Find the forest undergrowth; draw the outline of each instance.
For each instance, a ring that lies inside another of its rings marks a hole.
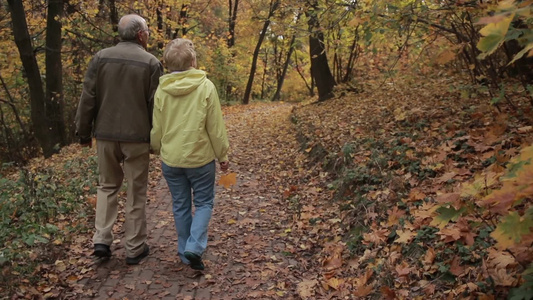
[[[303,269],[290,271],[299,278],[292,287],[293,291],[270,297],[283,299],[282,295],[305,299],[443,299],[531,299],[533,282],[532,219],[533,147],[532,108],[527,99],[513,98],[513,109],[504,102],[493,106],[481,86],[466,93],[463,86],[454,86],[459,80],[447,74],[408,74],[385,78],[367,73],[358,86],[338,86],[335,99],[317,103],[314,99],[297,104],[261,103],[223,108],[233,144],[234,165],[240,165],[282,200],[280,210],[290,212],[289,224],[280,237],[288,241],[285,254],[300,260]],[[21,171],[1,176],[2,197],[9,200],[2,207],[2,231],[0,295],[52,295],[58,287],[75,289],[80,274],[68,273],[66,265],[89,265],[90,261],[83,254],[90,243],[96,176],[94,149],[88,150],[72,144],[50,159],[35,159]],[[282,125],[272,129],[266,128],[269,111],[261,115],[257,107],[294,105],[289,119],[274,119]],[[151,187],[160,179],[158,167],[151,167]],[[257,115],[253,118],[243,117],[247,112]],[[78,268],[78,272],[91,272],[89,268]]]
[[[320,201],[339,205],[338,229],[330,232],[341,232],[335,241],[327,244],[322,263],[323,269],[322,288],[337,291],[339,295],[391,299],[532,299],[533,295],[533,211],[532,204],[533,113],[529,100],[509,95],[514,108],[507,103],[490,104],[490,98],[481,86],[474,87],[475,93],[467,92],[457,84],[461,79],[443,74],[412,75],[374,80],[366,77],[358,93],[349,93],[327,102],[310,104],[297,108],[292,116],[305,152],[309,153],[316,171],[324,180]],[[301,214],[301,221],[312,223],[320,216]]]

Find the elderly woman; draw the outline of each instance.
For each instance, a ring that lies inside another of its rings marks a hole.
[[[153,123],[151,134],[151,147],[153,152],[160,155],[162,162],[162,171],[172,195],[173,211],[178,238],[178,254],[184,263],[197,270],[203,270],[204,266],[201,257],[207,246],[207,231],[214,204],[215,170],[215,158],[219,161],[221,170],[225,171],[229,168],[228,154],[229,144],[217,92],[213,83],[208,79],[204,71],[196,69],[196,53],[191,40],[178,38],[170,42],[166,47],[163,58],[170,73],[162,76],[154,98]],[[194,217],[192,213],[192,201],[195,207]]]

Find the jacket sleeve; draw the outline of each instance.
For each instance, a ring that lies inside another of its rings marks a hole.
[[[154,105],[154,96],[156,91],[159,84],[159,79],[163,74],[163,67],[161,63],[162,62],[157,61],[157,63],[151,66],[150,86],[149,90],[150,92],[148,102],[148,106],[149,118],[150,124],[153,124],[153,115],[152,113]]]
[[[208,101],[206,121],[206,129],[210,139],[215,155],[219,162],[223,162],[228,161],[228,157],[229,143],[225,126],[219,98],[215,87],[213,83],[209,81],[208,86],[210,90],[208,93]]]
[[[154,105],[152,121],[152,127],[150,137],[150,147],[154,154],[159,155],[161,150],[162,128],[161,124],[162,120],[162,116],[161,112],[162,110],[161,103],[158,99],[156,91],[154,98]]]
[[[80,139],[81,144],[87,143],[92,139],[93,123],[96,118],[97,112],[96,86],[98,65],[98,52],[90,61],[84,80],[83,89],[78,106],[75,118],[76,134]]]

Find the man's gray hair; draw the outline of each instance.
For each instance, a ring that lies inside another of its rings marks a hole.
[[[119,35],[122,40],[135,40],[136,36],[139,31],[148,29],[145,19],[138,15],[134,14],[130,14],[122,17],[118,24],[118,31]]]

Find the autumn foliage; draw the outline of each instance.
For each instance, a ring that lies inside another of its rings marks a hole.
[[[231,144],[231,171],[218,177],[217,205],[209,249],[231,263],[227,267],[208,263],[209,272],[190,289],[209,289],[213,298],[224,291],[242,299],[530,299],[533,292],[533,72],[532,1],[367,1],[228,1],[158,1],[106,1],[65,1],[61,24],[65,139],[75,141],[72,120],[88,60],[96,51],[117,42],[116,22],[119,14],[135,12],[147,18],[152,33],[148,50],[159,58],[166,42],[176,37],[191,37],[197,46],[200,68],[205,69],[221,95]],[[45,80],[47,1],[10,1],[0,7],[1,62],[0,119],[0,156],[2,163],[0,182],[0,298],[50,298],[95,296],[99,266],[90,258],[92,221],[97,183],[95,149],[82,150],[76,145],[50,147],[58,154],[44,160],[34,134],[28,77],[15,46],[9,8],[14,3],[23,3],[35,59],[42,72],[34,72],[39,80]],[[337,85],[326,101],[316,101],[317,78],[311,72],[311,59],[322,56]],[[152,201],[161,180],[157,157],[152,157],[150,187]],[[157,229],[172,223],[170,210],[158,220]],[[251,105],[237,105],[249,89]],[[162,261],[175,263],[173,255],[157,253]],[[309,38],[323,48],[310,53]],[[129,283],[125,290],[145,293]]]
[[[532,132],[531,119],[501,112],[472,99],[461,108],[453,104],[460,96],[459,92],[449,92],[445,78],[425,79],[424,85],[406,76],[401,80],[385,84],[367,79],[365,92],[334,100],[328,105],[311,105],[297,108],[294,117],[307,153],[326,169],[318,175],[332,181],[323,189],[324,199],[337,199],[341,212],[338,222],[344,234],[324,248],[323,277],[314,286],[321,284],[325,290],[335,290],[340,295],[351,294],[373,298],[378,295],[387,299],[442,298],[522,299],[531,293],[531,269],[533,239],[531,179]],[[521,104],[528,111],[527,99]]]

